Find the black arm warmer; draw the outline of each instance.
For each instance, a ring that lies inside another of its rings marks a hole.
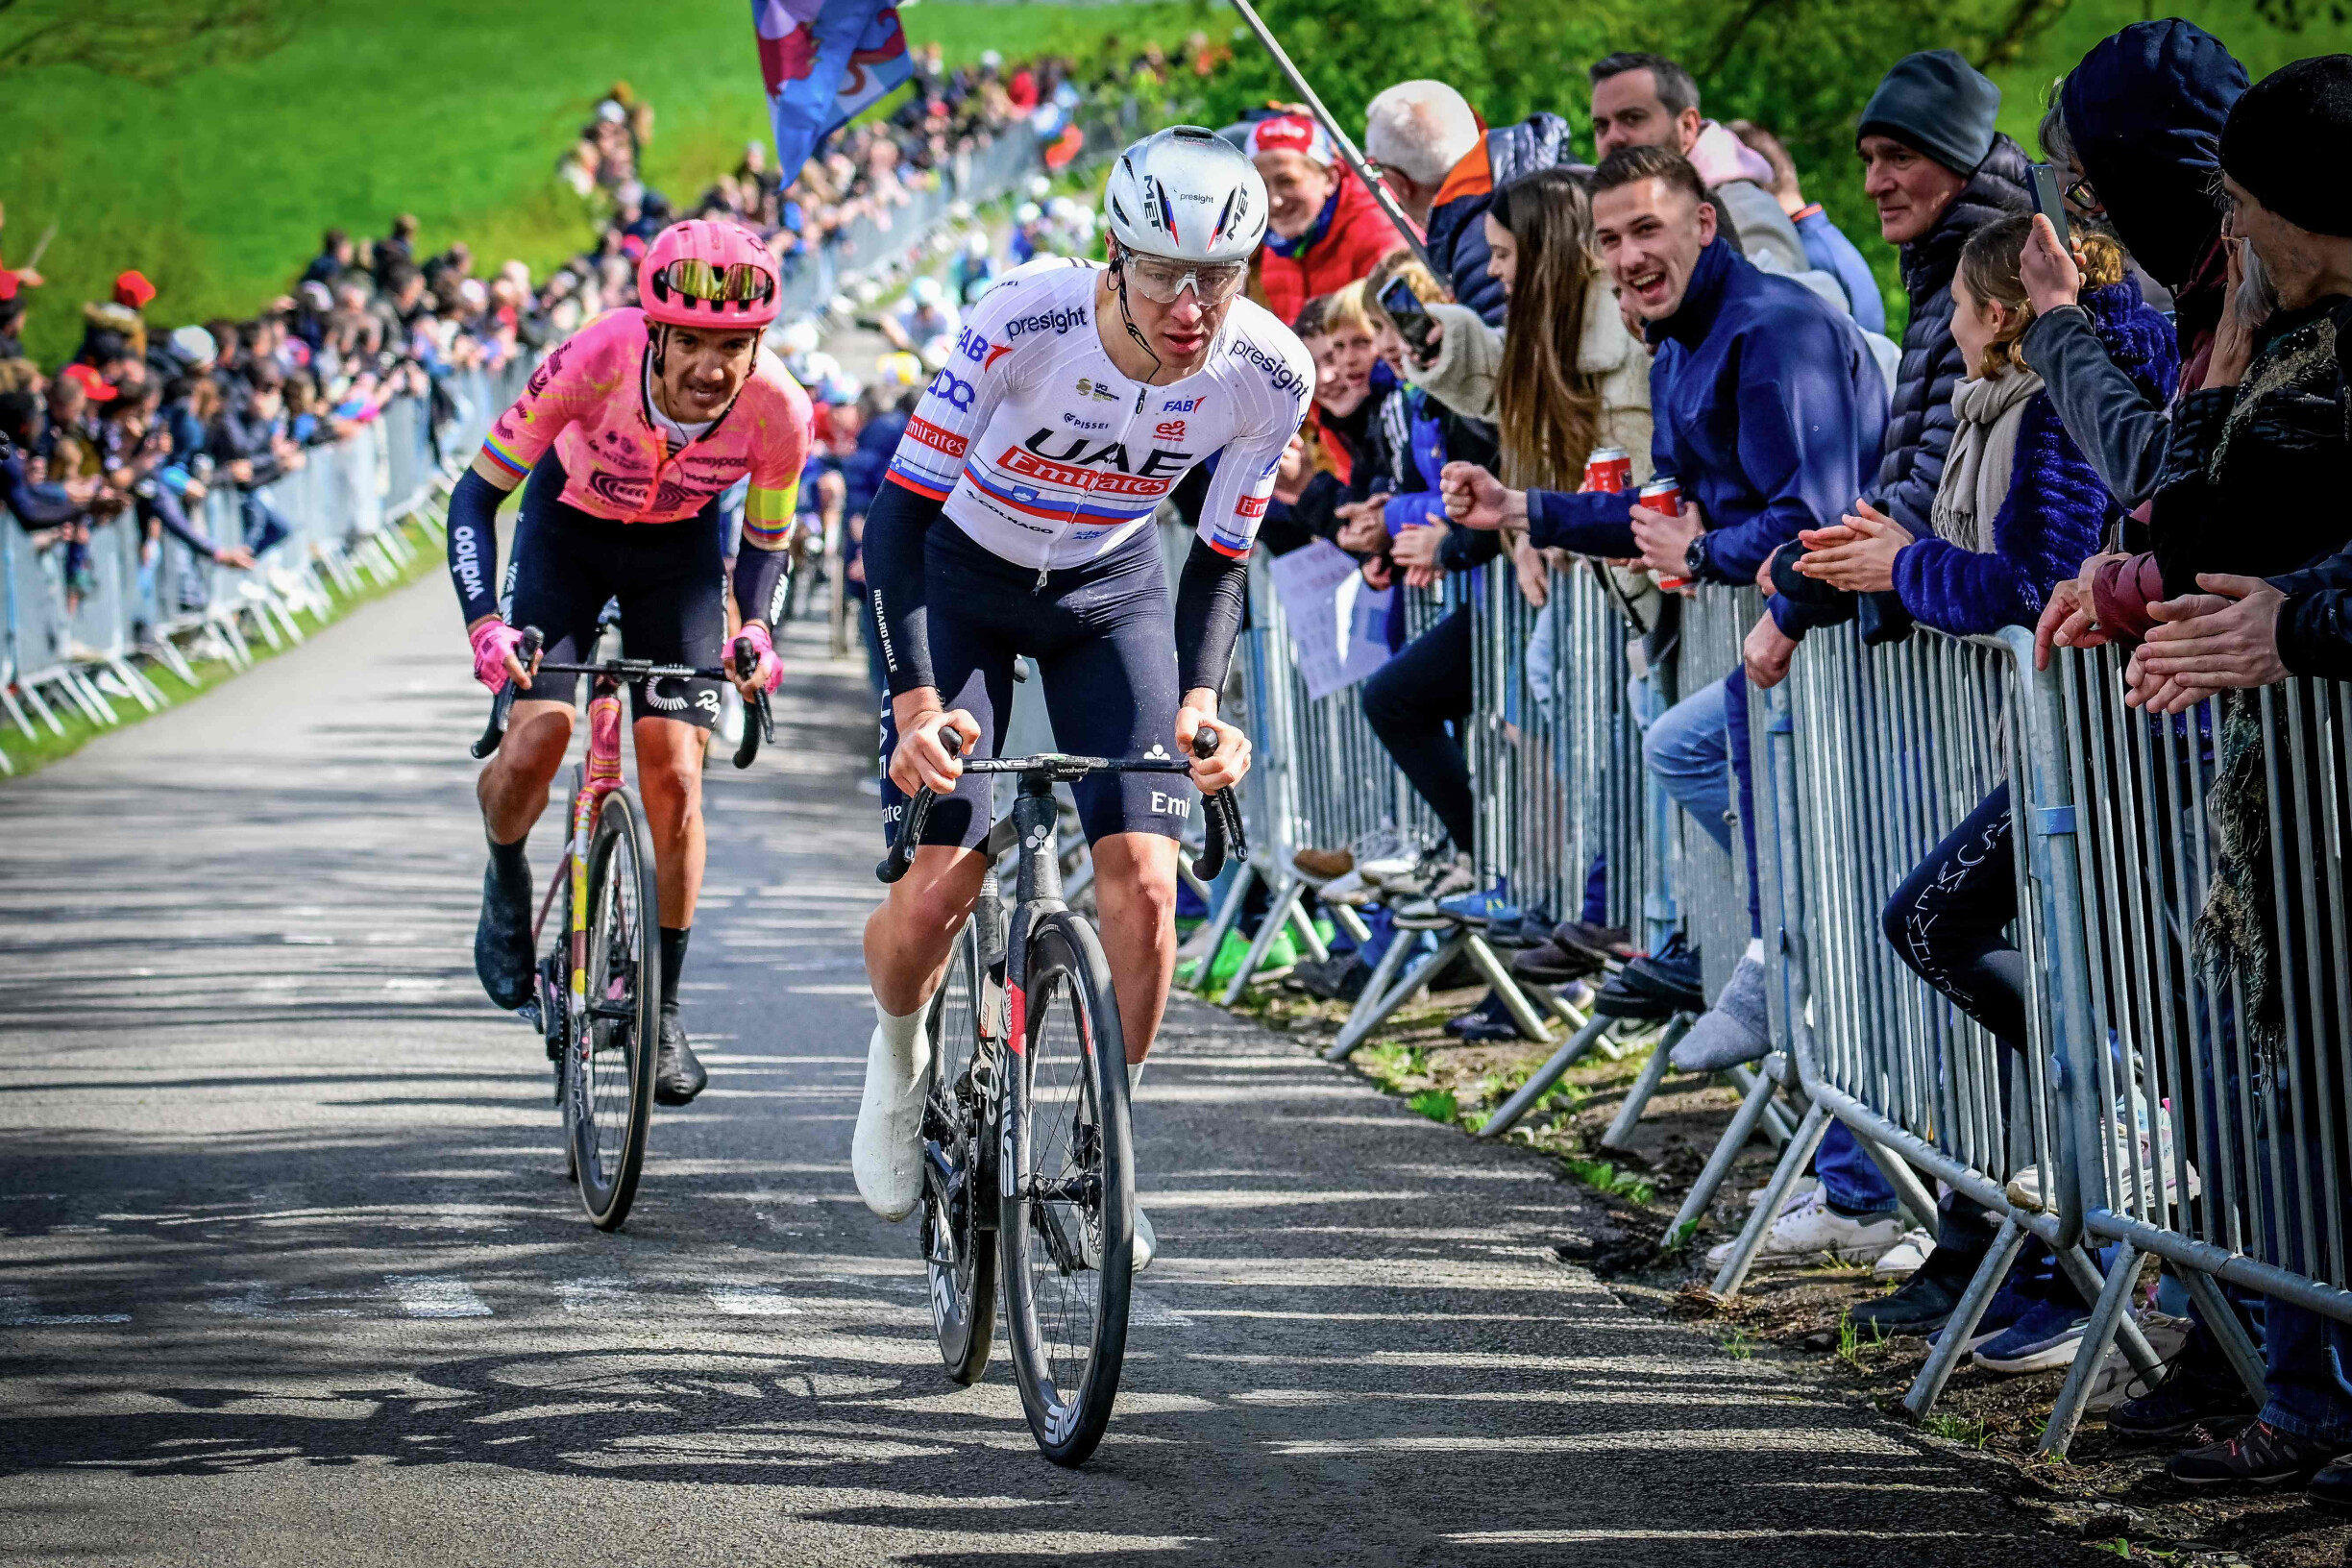
[[[1228,557],[1195,537],[1182,572],[1174,608],[1180,697],[1201,687],[1222,695],[1245,603],[1248,570],[1246,558]]]
[[[739,550],[733,570],[733,588],[743,622],[761,621],[773,632],[780,623],[789,587],[791,553],[789,547],[773,550],[759,549],[747,539]]]
[[[936,684],[927,641],[927,606],[923,564],[927,532],[943,514],[943,503],[925,499],[902,485],[886,479],[878,488],[867,515],[861,545],[868,600],[875,616],[888,685],[892,697]]]
[[[464,622],[470,626],[483,616],[499,613],[495,583],[498,558],[496,513],[508,495],[469,468],[452,491],[447,510],[447,543],[449,571],[458,598]]]

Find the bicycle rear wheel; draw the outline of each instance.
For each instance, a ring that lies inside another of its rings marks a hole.
[[[932,1019],[932,1067],[924,1111],[925,1188],[920,1241],[927,1268],[935,1328],[943,1363],[954,1382],[968,1384],[981,1379],[992,1353],[995,1311],[997,1195],[993,1081],[1002,1054],[983,1034],[1001,1034],[1001,1023],[984,1017],[985,980],[976,912],[958,935]]]
[[[633,791],[625,786],[604,796],[589,846],[585,1016],[575,1020],[569,1101],[572,1142],[582,1207],[599,1229],[617,1230],[625,1221],[639,1182],[652,1106],[651,1086],[657,1043],[660,963],[657,889],[640,804]]]
[[[1013,1182],[1001,1209],[999,1241],[1013,1360],[1033,1435],[1046,1458],[1063,1466],[1078,1466],[1092,1453],[1106,1429],[1120,1377],[1127,1329],[1132,1253],[1134,1177],[1123,1040],[1107,966],[1092,926],[1067,911],[1041,916],[1029,933],[1026,1000],[1012,1010],[1021,1055],[1011,1084]]]

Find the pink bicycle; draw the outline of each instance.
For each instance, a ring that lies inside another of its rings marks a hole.
[[[534,664],[545,641],[538,627],[524,628],[519,658],[536,672],[590,675],[587,755],[574,770],[570,832],[532,929],[536,948],[559,897],[563,914],[538,966],[537,995],[520,1011],[543,1030],[564,1120],[568,1163],[587,1215],[600,1230],[616,1231],[625,1222],[640,1179],[649,1133],[658,1033],[660,953],[656,882],[641,801],[625,777],[622,761],[622,692],[626,685],[646,680],[735,678],[726,671],[617,658],[594,664]],[[764,692],[747,720],[733,765],[747,769],[763,739],[772,740],[772,717]],[[502,744],[517,690],[511,683],[497,695],[488,725],[471,753],[487,758]],[[736,668],[747,674],[758,662],[749,641],[738,638],[732,650]]]

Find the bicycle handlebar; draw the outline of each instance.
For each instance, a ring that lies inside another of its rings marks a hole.
[[[606,677],[625,683],[644,680],[698,678],[730,681],[740,677],[724,668],[663,664],[646,660],[613,659],[595,664],[568,663],[534,663],[545,643],[539,627],[524,627],[518,652],[524,665],[534,673],[581,674]],[[767,693],[759,692],[745,718],[744,735],[732,759],[738,770],[750,767],[763,740],[773,744],[772,716]],[[495,695],[490,717],[482,736],[469,748],[476,760],[487,758],[501,747],[519,687],[511,680]],[[737,638],[732,649],[735,669],[745,679],[756,669],[757,657],[747,638]]]
[[[516,690],[515,684],[510,680],[495,695],[489,719],[482,736],[471,747],[471,755],[478,760],[486,758],[499,748],[505,734]],[[525,627],[519,650],[525,668],[529,668],[543,646],[543,633],[536,627]]]
[[[1189,773],[1189,765],[1166,758],[1115,761],[1111,759],[1048,754],[1022,758],[973,759],[961,771],[977,773],[1012,773],[1045,772],[1072,781],[1095,771]],[[1246,857],[1248,850],[1237,803],[1230,788],[1204,796],[1208,838],[1202,854],[1193,860],[1193,871],[1203,881],[1213,880],[1221,872],[1228,855]],[[908,805],[875,874],[883,884],[894,884],[909,870],[938,796],[928,785],[921,787]],[[1214,754],[1217,744],[1215,732],[1205,727],[1195,734],[1194,756],[1205,760]],[[960,733],[944,727],[938,738],[951,759],[960,756],[963,745]]]

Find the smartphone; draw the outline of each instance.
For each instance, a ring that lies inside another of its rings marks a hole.
[[[2038,162],[2031,164],[2031,189],[2036,211],[2049,218],[2062,250],[2070,247],[2070,227],[2064,205],[2059,172],[2053,164]]]
[[[1400,335],[1411,349],[1418,359],[1427,361],[1432,353],[1432,336],[1435,327],[1434,319],[1428,313],[1405,278],[1397,276],[1384,286],[1378,297],[1379,304],[1394,324]]]

